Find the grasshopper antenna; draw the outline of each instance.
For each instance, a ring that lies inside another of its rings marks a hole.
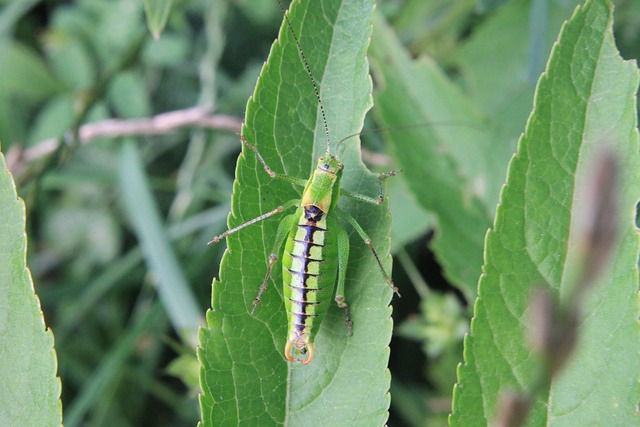
[[[330,154],[330,138],[328,125],[324,108],[320,95],[317,83],[313,75],[305,55],[286,12],[281,0],[277,0],[280,8],[284,16],[285,21],[292,35],[298,49],[299,54],[301,58],[306,71],[310,78],[319,106],[323,120],[326,138],[327,146],[326,154]]]
[[[442,126],[461,127],[478,130],[479,132],[485,131],[481,127],[471,122],[457,121],[435,121],[431,122],[427,122],[391,127],[386,127],[366,129],[356,133],[351,134],[341,139],[336,145],[336,151],[338,151],[343,144],[348,140],[355,137],[373,133],[380,133],[425,128],[435,126]]]

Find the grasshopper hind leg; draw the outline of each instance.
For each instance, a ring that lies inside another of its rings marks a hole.
[[[273,267],[277,262],[278,258],[275,253],[271,253],[269,257],[267,269],[266,273],[257,295],[254,299],[253,303],[253,307],[251,311],[251,315],[253,315],[256,309],[260,303],[262,295],[265,293],[268,288],[268,284],[269,280]]]
[[[257,295],[254,299],[253,303],[253,307],[250,314],[253,315],[261,300],[262,295],[266,292],[271,274],[273,270],[273,266],[277,263],[281,247],[290,230],[294,225],[297,218],[295,214],[292,214],[285,217],[279,224],[273,248],[269,256],[268,261],[267,270]]]
[[[338,227],[337,231],[338,231],[337,239],[338,245],[338,279],[335,298],[338,307],[344,310],[346,327],[348,336],[352,336],[352,329],[353,323],[350,314],[350,309],[345,300],[345,284],[347,265],[349,254],[349,239],[346,230],[342,227]]]
[[[280,222],[273,247],[268,259],[267,270],[261,284],[257,295],[254,299],[251,311],[251,315],[253,315],[260,302],[262,296],[266,291],[268,287],[268,283],[274,266],[277,262],[282,244],[295,221],[297,217],[293,214],[287,216]],[[212,239],[208,244],[210,245],[219,242],[228,236],[237,232],[249,226],[262,221],[272,216],[280,213],[297,205],[299,200],[292,200],[279,207],[244,223],[234,228],[228,230]]]
[[[397,296],[400,297],[400,295],[397,287],[383,266],[379,256],[372,243],[371,239],[364,230],[359,224],[354,217],[345,212],[338,209],[336,212],[340,215],[339,216],[351,224],[354,229],[371,251],[386,282]]]

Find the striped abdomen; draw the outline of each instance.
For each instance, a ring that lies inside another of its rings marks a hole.
[[[334,223],[333,217],[329,219],[321,209],[313,205],[299,209],[299,219],[296,226],[289,234],[283,256],[283,283],[288,322],[288,337],[285,355],[290,361],[299,360],[292,356],[292,349],[305,358],[300,360],[304,363],[310,362],[313,356],[313,341],[323,317],[327,310],[334,291],[337,268],[337,259]]]

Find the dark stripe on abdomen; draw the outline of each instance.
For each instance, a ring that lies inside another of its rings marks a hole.
[[[298,224],[298,227],[303,229],[306,232],[304,242],[314,243],[315,239],[314,238],[316,232],[324,233],[326,230],[317,226],[316,223],[312,222],[313,221],[308,221],[307,224]]]
[[[295,261],[288,270],[291,274],[291,280],[287,284],[291,289],[291,299],[292,309],[291,314],[295,330],[301,333],[312,326],[310,320],[317,315],[312,307],[319,304],[318,297],[320,274],[320,265],[323,260],[322,255],[326,230],[317,226],[314,221],[308,221],[304,224],[298,224],[298,232],[294,240],[294,247],[290,255]]]

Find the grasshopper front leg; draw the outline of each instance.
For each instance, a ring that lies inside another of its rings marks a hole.
[[[221,234],[212,238],[213,239],[206,244],[210,245],[219,242],[228,236],[237,232],[249,226],[264,220],[270,217],[283,212],[297,205],[299,201],[297,200],[291,200],[283,205],[279,206],[275,209],[250,220],[238,226],[228,230]]]
[[[273,267],[278,262],[278,254],[280,253],[282,244],[286,238],[289,232],[294,225],[297,219],[296,215],[292,214],[285,217],[279,224],[273,248],[270,254],[266,273],[258,293],[253,302],[253,307],[250,314],[253,315],[260,302],[262,296],[267,289],[269,280]]]

